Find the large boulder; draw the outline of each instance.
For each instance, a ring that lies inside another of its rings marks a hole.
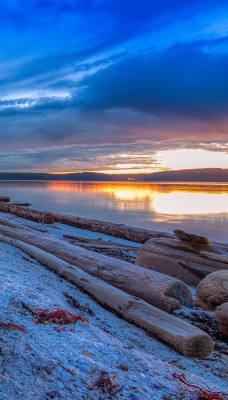
[[[228,339],[228,302],[225,303],[216,308],[215,317],[216,320],[218,324],[220,333],[225,337],[227,337]]]
[[[197,304],[204,309],[209,310],[215,310],[216,307],[224,303],[228,302],[228,270],[219,270],[208,275],[198,284],[197,289]]]

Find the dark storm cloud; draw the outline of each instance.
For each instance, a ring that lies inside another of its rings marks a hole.
[[[87,93],[88,107],[100,109],[121,108],[131,108],[152,113],[174,113],[199,118],[226,117],[228,108],[228,54],[216,54],[207,52],[195,45],[191,44],[177,44],[164,51],[150,54],[131,56],[84,80],[84,84],[88,85]]]
[[[74,69],[78,71],[86,71],[95,67],[100,67],[111,60],[111,65],[103,68],[91,76],[87,77],[79,83],[73,83],[69,78],[69,81],[58,81],[54,84],[55,88],[69,87],[73,90],[71,97],[42,97],[37,100],[31,99],[9,100],[0,102],[0,108],[3,104],[8,107],[1,110],[1,115],[19,114],[73,107],[77,108],[94,110],[121,109],[133,109],[143,112],[157,114],[172,114],[185,115],[189,117],[210,119],[227,117],[228,101],[228,54],[216,53],[205,51],[203,47],[208,47],[214,44],[206,41],[198,43],[177,44],[163,51],[140,53],[133,55],[122,54],[113,58],[90,63],[78,64]],[[24,101],[30,104],[29,108],[18,107],[13,109],[13,106],[22,106]],[[75,94],[73,93],[75,89],[81,89]]]

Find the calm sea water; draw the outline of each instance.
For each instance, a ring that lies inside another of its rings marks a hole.
[[[215,241],[228,243],[228,184],[188,183],[142,183],[130,182],[125,183],[91,182],[15,181],[0,181],[0,195],[9,195],[12,201],[28,202],[32,204],[32,208],[52,212],[69,214],[87,218],[103,220],[161,231],[171,232],[175,229],[183,229],[189,232],[206,236]]]

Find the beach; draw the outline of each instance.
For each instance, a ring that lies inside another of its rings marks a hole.
[[[150,399],[198,399],[203,390],[211,400],[219,393],[224,400],[228,394],[226,384],[227,358],[228,348],[220,336],[214,336],[214,351],[205,359],[185,357],[150,334],[107,310],[78,288],[15,247],[0,242],[1,260],[0,266],[1,270],[1,363],[0,380],[2,388],[1,399],[21,399],[25,400],[34,399],[133,399],[137,400]],[[56,223],[52,225],[42,224],[17,217],[11,214],[1,213],[1,217],[20,223],[27,227],[46,231],[44,235],[49,235],[65,242],[70,240],[62,236],[76,236],[98,241],[112,242],[121,245],[131,246],[131,250],[119,250],[111,257],[129,257],[128,261],[133,261],[141,244],[103,234]],[[52,312],[56,310],[64,310],[78,317],[73,324],[63,324],[47,321],[41,321],[34,310],[38,309]],[[193,310],[184,307],[175,314],[189,319]],[[215,312],[204,312],[204,317],[213,318]],[[202,317],[202,310],[195,308],[194,313]],[[195,295],[195,289],[191,288],[193,295]],[[200,318],[195,318],[197,325]],[[214,397],[209,397],[213,393]]]

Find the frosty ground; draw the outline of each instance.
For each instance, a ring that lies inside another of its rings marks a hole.
[[[1,400],[35,400],[64,399],[68,400],[119,399],[139,400],[144,399],[198,399],[200,389],[216,393],[221,392],[224,398],[228,397],[226,381],[226,373],[228,369],[228,358],[226,352],[219,351],[219,346],[208,359],[188,359],[145,332],[115,315],[102,307],[87,295],[19,250],[0,242],[0,277],[1,281],[0,302],[0,321],[2,325],[0,332],[0,374]],[[63,234],[115,241],[119,243],[128,243],[126,241],[98,233],[82,230],[57,223],[53,226],[42,225],[6,214],[0,213],[4,217],[15,220],[27,226],[46,229],[48,233],[63,240]],[[79,321],[75,324],[64,325],[36,323],[35,318],[28,310],[37,308],[48,310],[64,309],[76,315],[84,316],[89,322]],[[68,302],[65,293],[74,298],[82,306],[88,307],[83,311],[72,307]],[[184,373],[187,384],[180,380]],[[10,329],[13,325],[19,326],[18,329]],[[129,242],[137,247],[141,245]],[[192,310],[184,310],[190,314]]]

